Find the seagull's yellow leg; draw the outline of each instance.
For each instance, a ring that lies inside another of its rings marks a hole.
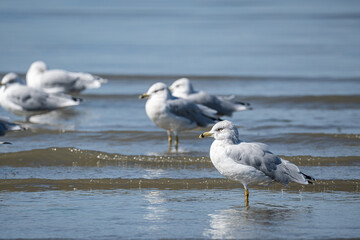
[[[170,133],[168,136],[168,147],[170,153],[171,151],[172,141],[172,137]]]
[[[177,152],[178,150],[178,137],[176,134],[175,139],[175,148]]]
[[[245,206],[249,206],[249,192],[247,188],[245,188]]]

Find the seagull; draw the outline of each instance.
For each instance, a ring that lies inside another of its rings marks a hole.
[[[0,83],[0,104],[3,108],[12,113],[20,116],[25,115],[28,122],[31,116],[40,114],[48,112],[54,110],[71,106],[79,105],[80,99],[68,95],[62,94],[52,94],[44,92],[43,90],[37,89],[21,84],[18,75],[14,73],[7,73],[2,79]]]
[[[238,131],[234,124],[228,120],[224,120],[214,125],[211,130],[200,135],[199,138],[212,137],[215,139],[212,144],[210,150],[210,157],[213,164],[220,173],[229,179],[241,182],[245,189],[245,206],[248,206],[249,202],[249,195],[248,186],[253,184],[266,185],[274,181],[286,185],[291,181],[302,184],[312,184],[315,179],[301,172],[297,166],[277,156],[268,150],[268,145],[261,143],[254,143],[244,142],[240,140]]]
[[[187,100],[174,97],[165,84],[161,82],[158,82],[153,84],[146,93],[139,96],[139,99],[148,98],[145,109],[148,116],[155,124],[157,126],[166,130],[168,135],[169,151],[171,151],[172,140],[172,136],[175,135],[175,149],[178,150],[178,134],[180,131],[189,130],[199,127],[205,127],[210,124],[214,124],[216,120],[220,119],[216,116],[216,112],[204,106],[199,105]]]
[[[49,93],[65,93],[80,92],[86,89],[99,88],[101,84],[107,82],[107,80],[87,73],[76,72],[70,72],[63,70],[53,69],[55,70],[48,70],[45,62],[41,61],[34,61],[31,65],[26,75],[26,81],[28,86],[38,89],[42,89]]]
[[[231,97],[226,97],[228,98],[216,96],[202,91],[195,91],[192,84],[188,78],[180,78],[174,82],[169,88],[174,96],[181,98],[187,99],[195,103],[204,105],[212,109],[216,110],[219,116],[232,116],[232,112],[236,111],[251,110],[250,104],[248,103],[233,101]]]
[[[7,131],[16,131],[23,130],[23,129],[20,125],[13,123],[2,117],[0,117],[0,136],[4,136],[5,135]],[[0,142],[0,144],[13,144],[10,142]]]
[[[5,135],[7,131],[16,131],[23,130],[23,128],[19,125],[15,123],[11,122],[6,119],[2,117],[0,117],[0,136],[4,136]]]

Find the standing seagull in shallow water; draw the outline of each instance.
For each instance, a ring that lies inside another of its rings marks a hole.
[[[286,185],[291,181],[303,184],[311,184],[315,179],[302,173],[297,166],[289,162],[278,157],[268,150],[268,146],[261,143],[252,143],[242,142],[239,138],[239,134],[237,128],[229,121],[225,120],[215,124],[211,130],[200,135],[199,138],[210,137],[215,138],[210,149],[210,158],[215,167],[221,174],[230,179],[241,182],[244,186],[245,190],[245,204],[247,207],[249,202],[248,197],[249,195],[248,186],[254,184],[270,184],[273,180]]]
[[[12,113],[16,115],[25,115],[28,121],[31,116],[40,114],[48,112],[54,110],[71,106],[79,105],[80,100],[64,94],[53,94],[47,93],[41,90],[32,88],[21,84],[17,74],[13,73],[7,73],[3,78],[0,83],[0,104],[3,108]]]
[[[229,98],[224,98],[212,95],[202,91],[195,91],[189,79],[185,78],[182,78],[175,81],[169,88],[174,96],[181,98],[187,99],[195,103],[204,105],[212,109],[216,110],[219,116],[231,116],[234,111],[250,110],[251,108],[249,103],[239,102],[233,101]]]
[[[38,89],[42,89],[49,93],[62,93],[79,92],[87,89],[96,88],[100,88],[101,84],[107,82],[107,80],[87,73],[83,73],[79,72],[78,73],[55,69],[53,70],[47,70],[46,64],[42,61],[37,61],[32,63],[26,75],[26,80],[28,86]]]
[[[198,105],[184,99],[180,99],[172,96],[168,88],[164,83],[159,82],[154,84],[153,84],[145,94],[140,95],[139,99],[147,98],[146,107],[146,112],[149,118],[159,127],[167,130],[169,146],[169,151],[171,151],[172,139],[172,133],[175,137],[175,149],[178,150],[178,132],[193,129],[197,127],[205,127],[210,124],[214,124],[216,120],[219,120],[214,111],[204,106]]]

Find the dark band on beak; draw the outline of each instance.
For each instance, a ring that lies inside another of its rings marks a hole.
[[[149,96],[149,95],[145,93],[145,94],[140,95],[139,98],[140,99],[148,98]]]
[[[213,134],[209,132],[205,132],[203,133],[198,137],[200,138],[211,137],[212,135]]]

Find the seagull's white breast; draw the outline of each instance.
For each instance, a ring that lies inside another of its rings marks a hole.
[[[11,112],[16,115],[24,115],[27,113],[20,105],[16,104],[12,101],[12,90],[18,86],[18,84],[13,84],[9,86],[6,86],[8,87],[3,86],[0,91],[0,105],[5,109],[10,112]]]
[[[177,116],[170,112],[166,104],[166,100],[161,98],[153,97],[148,99],[145,106],[146,112],[149,118],[159,127],[168,130],[175,131],[179,131],[192,129],[197,127],[196,123],[189,120],[181,116]]]

